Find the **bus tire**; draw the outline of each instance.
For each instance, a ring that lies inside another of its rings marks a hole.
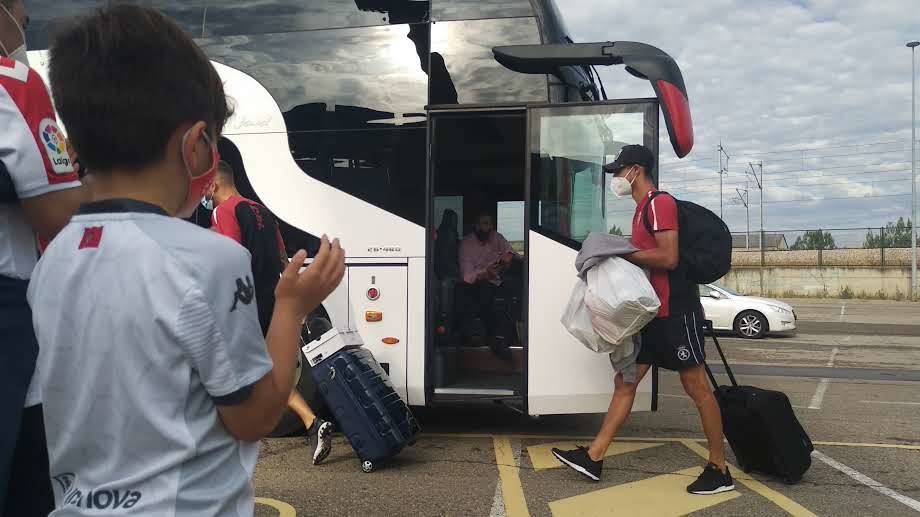
[[[310,374],[306,359],[301,349],[299,353],[299,360],[300,364],[299,375],[295,388],[317,416],[329,421],[329,411]],[[283,437],[301,433],[305,431],[305,427],[299,416],[288,408],[286,408],[281,418],[273,431],[269,435],[269,437]],[[319,319],[324,319],[329,322],[329,316],[324,307],[320,306],[317,310],[310,314],[302,336],[305,342],[313,338],[309,330]]]

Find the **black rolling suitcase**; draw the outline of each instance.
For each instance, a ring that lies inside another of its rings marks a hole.
[[[720,387],[708,365],[706,370],[715,389],[714,393],[721,410],[724,433],[735,454],[740,468],[746,472],[756,471],[778,477],[788,484],[798,483],[811,465],[811,454],[814,449],[812,442],[796,417],[788,397],[784,393],[750,386],[739,386],[712,329],[712,322],[707,320],[706,324],[732,385]]]
[[[346,436],[361,462],[362,470],[369,473],[382,463],[396,455],[405,447],[413,444],[420,429],[416,420],[406,404],[395,390],[387,374],[369,351],[361,345],[360,337],[354,332],[342,332],[333,329],[304,347],[304,354],[311,367],[311,373],[317,387],[334,416],[338,426]]]

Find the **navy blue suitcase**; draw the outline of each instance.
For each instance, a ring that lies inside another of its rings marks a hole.
[[[347,345],[339,349],[334,345],[325,347],[332,355],[325,357],[315,349],[308,357],[312,367],[311,374],[320,392],[332,413],[339,427],[346,436],[361,462],[363,471],[369,473],[382,463],[398,454],[405,447],[414,443],[420,427],[406,404],[395,390],[388,376],[369,350],[360,346]]]

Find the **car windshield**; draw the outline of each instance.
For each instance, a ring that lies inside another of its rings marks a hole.
[[[724,291],[732,295],[736,296],[740,296],[740,293],[737,292],[731,289],[718,284],[711,284],[712,286]]]

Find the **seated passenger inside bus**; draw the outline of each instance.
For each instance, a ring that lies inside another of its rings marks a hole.
[[[510,346],[518,341],[512,305],[521,298],[521,281],[522,259],[513,249],[510,243],[496,230],[491,213],[484,210],[479,213],[474,231],[465,237],[461,243],[459,255],[461,274],[465,285],[463,306],[465,310],[464,324],[470,326],[470,333],[474,338],[484,338],[494,353],[503,359],[511,359]]]

